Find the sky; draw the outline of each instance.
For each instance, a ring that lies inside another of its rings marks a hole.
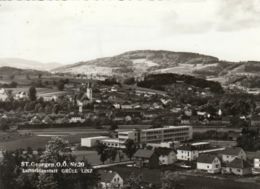
[[[117,55],[127,51],[136,50],[163,50],[193,52],[215,56],[222,60],[234,61],[255,60],[260,60],[260,0],[254,0],[133,0],[103,0],[95,1],[87,1],[32,1],[10,2],[6,1],[0,2],[0,58],[20,58],[45,62],[56,62],[64,64],[73,63],[104,57]]]

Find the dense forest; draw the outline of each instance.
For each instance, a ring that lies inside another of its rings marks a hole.
[[[186,75],[182,75],[170,73],[167,73],[163,74],[152,74],[145,77],[143,81],[138,82],[137,85],[141,87],[150,88],[160,90],[164,90],[163,85],[174,84],[172,83],[182,82],[186,84],[201,88],[209,88],[211,92],[218,93],[222,93],[224,92],[222,87],[220,84],[220,83],[213,81],[209,81],[201,78],[197,78],[192,76]]]

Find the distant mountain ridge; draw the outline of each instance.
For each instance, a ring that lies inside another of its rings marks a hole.
[[[0,67],[11,67],[23,69],[28,69],[37,70],[48,71],[61,66],[61,64],[57,63],[43,63],[36,61],[23,59],[17,58],[0,58]]]
[[[116,56],[110,57],[100,58],[93,60],[81,62],[56,68],[51,71],[58,72],[80,74],[102,75],[109,76],[124,76],[128,77],[142,75],[142,74],[159,73],[174,73],[197,76],[218,81],[222,83],[227,83],[235,77],[248,76],[257,76],[260,72],[260,62],[255,61],[239,62],[222,61],[215,57],[196,53],[184,52],[177,52],[158,50],[139,50],[135,51],[130,51]]]

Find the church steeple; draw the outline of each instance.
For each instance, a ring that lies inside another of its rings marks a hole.
[[[86,91],[86,95],[88,99],[92,102],[93,98],[92,87],[92,75],[89,81],[88,79],[88,81]]]

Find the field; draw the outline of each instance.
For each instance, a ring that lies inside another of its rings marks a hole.
[[[51,138],[51,137],[56,136],[60,136],[65,139],[69,141],[71,143],[80,143],[80,139],[83,137],[97,136],[100,135],[107,135],[107,131],[94,129],[82,128],[53,128],[49,129],[40,129],[20,130],[19,132],[20,134],[31,133],[32,136],[22,137],[17,137],[12,140],[4,141],[0,141],[0,149],[15,150],[15,149],[31,147],[34,149],[36,149],[40,147],[44,147]],[[0,132],[0,136],[2,135]]]
[[[38,94],[42,94],[49,93],[57,92],[58,91],[57,89],[45,88],[36,88]],[[19,87],[15,88],[6,88],[6,90],[12,90],[13,94],[15,94],[19,92],[28,92],[29,88],[30,87]]]

